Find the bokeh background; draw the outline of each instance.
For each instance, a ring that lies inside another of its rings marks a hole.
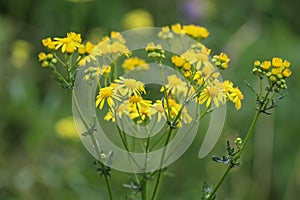
[[[47,199],[106,199],[104,180],[97,174],[93,164],[93,159],[76,136],[72,122],[71,95],[62,89],[50,76],[50,71],[39,66],[37,55],[42,49],[41,38],[58,36],[63,37],[68,31],[75,31],[82,34],[83,38],[95,42],[112,30],[121,31],[136,27],[169,25],[179,22],[185,24],[197,24],[207,27],[211,34],[204,42],[214,53],[227,52],[231,59],[231,67],[223,74],[224,78],[233,80],[244,93],[243,109],[235,111],[232,105],[228,106],[227,119],[223,134],[218,143],[208,157],[200,160],[197,155],[201,142],[201,132],[185,155],[168,168],[171,175],[164,178],[164,183],[160,191],[161,199],[171,200],[192,199],[200,199],[202,184],[206,181],[210,184],[214,184],[224,169],[223,165],[210,161],[213,154],[222,155],[225,150],[226,139],[232,140],[236,136],[244,136],[254,114],[255,98],[246,86],[244,80],[256,85],[256,79],[249,73],[255,59],[269,59],[273,56],[280,56],[291,61],[294,75],[288,80],[288,95],[271,116],[262,116],[250,143],[243,157],[241,166],[233,170],[218,193],[218,199],[254,200],[287,200],[298,199],[300,195],[300,122],[300,80],[299,76],[300,58],[300,24],[299,13],[300,1],[294,0],[255,0],[251,1],[229,0],[225,1],[209,0],[110,0],[0,0],[0,200],[29,199]],[[122,183],[128,183],[129,174],[113,171],[112,183],[116,199],[121,199],[129,190],[122,187]]]

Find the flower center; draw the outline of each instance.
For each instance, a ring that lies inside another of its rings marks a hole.
[[[111,88],[103,88],[100,90],[100,94],[102,98],[107,98],[112,96],[112,92]]]

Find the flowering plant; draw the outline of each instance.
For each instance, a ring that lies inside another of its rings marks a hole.
[[[60,84],[64,88],[72,93],[74,109],[74,118],[82,141],[96,159],[94,163],[100,175],[104,177],[108,191],[109,199],[113,199],[113,194],[110,183],[111,168],[135,174],[129,183],[124,185],[133,191],[125,199],[157,199],[160,183],[167,166],[179,157],[187,148],[197,132],[199,120],[223,107],[227,101],[232,102],[237,110],[241,108],[243,97],[242,92],[229,80],[222,80],[221,71],[227,69],[230,60],[224,52],[211,56],[211,50],[203,44],[202,40],[209,36],[208,30],[201,26],[176,24],[158,29],[147,29],[121,33],[112,31],[110,37],[105,37],[95,45],[89,42],[82,43],[81,35],[73,32],[68,33],[65,38],[48,38],[41,40],[48,52],[40,52],[39,57],[42,67],[52,69],[54,77]],[[239,165],[239,159],[253,131],[260,114],[264,113],[269,114],[269,110],[275,107],[283,96],[282,91],[287,88],[286,80],[291,74],[290,63],[275,56],[271,61],[255,61],[252,73],[258,77],[260,85],[258,91],[249,84],[247,84],[257,97],[257,111],[249,130],[244,139],[236,138],[234,147],[227,141],[227,155],[221,156],[213,156],[213,161],[229,165],[215,187],[204,185],[199,199],[215,199],[217,191],[224,179],[232,168]],[[123,150],[113,146],[117,143]],[[132,44],[142,43],[141,47]],[[207,152],[211,149],[214,143],[209,146]]]

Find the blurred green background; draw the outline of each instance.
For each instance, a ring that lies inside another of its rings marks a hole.
[[[204,180],[213,185],[224,169],[222,165],[212,162],[210,157],[215,154],[220,155],[224,152],[227,139],[233,140],[234,136],[244,136],[254,114],[255,98],[246,86],[244,80],[256,85],[256,80],[250,73],[254,59],[269,59],[273,56],[280,56],[291,61],[294,75],[288,80],[288,95],[280,104],[272,116],[262,116],[255,133],[242,159],[241,167],[234,169],[218,193],[218,199],[229,199],[246,200],[258,199],[287,200],[298,199],[300,195],[300,137],[299,133],[300,105],[300,80],[298,76],[300,61],[300,26],[299,13],[300,1],[294,0],[255,0],[251,1],[229,0],[225,1],[209,0],[110,0],[12,0],[8,1],[0,0],[0,175],[0,200],[25,199],[31,200],[40,199],[106,199],[104,180],[99,178],[93,165],[92,158],[80,141],[72,137],[73,130],[70,121],[72,113],[71,104],[71,95],[66,93],[50,76],[50,71],[40,67],[36,55],[43,50],[40,39],[57,36],[63,37],[67,31],[75,31],[82,34],[83,38],[94,42],[113,30],[119,31],[142,26],[160,26],[169,25],[179,22],[185,24],[193,23],[207,27],[211,34],[204,42],[214,53],[227,52],[231,59],[231,66],[222,77],[233,80],[244,93],[243,109],[235,111],[232,105],[228,106],[227,119],[223,134],[213,151],[205,158],[200,160],[197,156],[203,135],[198,137],[187,152],[168,169],[174,176],[164,177],[164,183],[160,191],[161,199],[200,199],[201,189]],[[129,174],[112,171],[112,182],[116,199],[121,199],[129,190],[122,187],[122,183],[128,183]]]

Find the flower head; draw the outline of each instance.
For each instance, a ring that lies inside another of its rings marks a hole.
[[[143,83],[134,79],[128,79],[121,77],[115,81],[117,84],[116,88],[120,93],[122,96],[126,96],[126,95],[130,97],[130,96],[135,95],[133,96],[138,96],[142,94],[146,94],[146,89],[145,91],[144,85]]]
[[[112,86],[108,86],[110,87],[101,88],[98,95],[97,94],[96,101],[96,107],[100,106],[99,107],[100,111],[103,107],[105,102],[105,100],[110,108],[114,106],[115,105],[114,100],[116,100],[121,101],[120,97],[117,93],[116,89]]]
[[[69,32],[71,33],[67,33],[67,37],[63,38],[59,38],[57,37],[53,39],[56,41],[52,42],[55,44],[55,49],[57,49],[61,48],[62,53],[66,52],[69,53],[73,53],[80,45],[82,39],[80,34],[73,33],[75,32]]]

